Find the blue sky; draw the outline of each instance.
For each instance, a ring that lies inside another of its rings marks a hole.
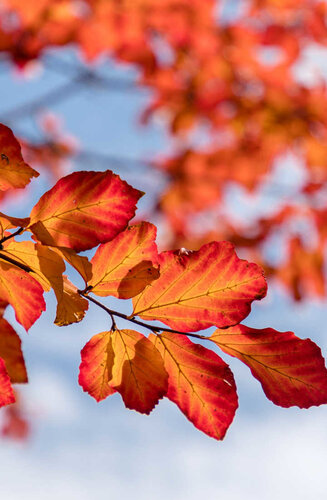
[[[245,500],[306,499],[324,500],[326,496],[325,475],[327,442],[326,407],[303,410],[278,408],[266,399],[258,382],[251,377],[249,370],[238,361],[222,355],[232,367],[238,388],[240,403],[235,419],[223,442],[218,442],[197,431],[171,402],[165,400],[147,417],[125,409],[119,396],[115,395],[98,404],[81,390],[77,382],[80,350],[91,336],[108,328],[108,317],[92,307],[83,323],[64,328],[54,326],[55,300],[49,293],[46,312],[27,335],[19,326],[31,383],[22,389],[22,396],[32,418],[33,433],[28,443],[0,442],[0,471],[1,499],[61,500],[154,499],[193,500],[204,499]],[[75,135],[84,149],[134,158],[151,158],[170,146],[159,119],[146,128],[139,128],[138,117],[148,98],[147,92],[123,93],[87,88],[72,98],[48,109],[62,115],[65,130]],[[314,339],[327,355],[326,303],[314,302],[296,305],[280,290],[270,288],[267,299],[256,305],[245,323],[257,327],[272,327],[282,330],[291,330],[301,337]],[[0,77],[1,101],[0,117],[19,104],[26,102],[67,81],[67,75],[47,71],[41,72],[38,78],[24,79],[3,63]],[[162,190],[163,180],[145,168],[141,171],[135,168],[117,169],[117,165],[107,164],[106,168],[111,168],[136,187],[147,192]],[[26,215],[48,184],[43,173],[32,185],[31,196],[1,209],[12,215]],[[28,117],[15,122],[13,130],[36,134],[32,120]],[[133,79],[135,73],[130,69],[109,67],[105,73]],[[151,192],[142,199],[141,209],[152,205]],[[72,52],[60,51],[56,57],[76,59]],[[79,169],[105,168],[95,165],[77,165]],[[7,318],[14,324],[13,314],[9,311]]]

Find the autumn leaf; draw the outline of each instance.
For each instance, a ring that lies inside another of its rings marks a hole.
[[[212,242],[201,247],[199,251],[193,252],[164,252],[159,255],[160,277],[150,285],[138,296],[134,300],[134,308],[133,315],[137,315],[146,320],[158,320],[174,329],[186,331],[195,331],[215,325],[220,327],[224,327],[236,324],[249,314],[253,300],[260,299],[265,296],[267,287],[262,271],[257,265],[238,258],[232,245],[227,242]]]
[[[112,346],[111,332],[106,331],[93,336],[90,340],[84,347],[81,352],[81,360],[79,378],[79,383],[85,392],[89,394],[99,402],[117,391],[111,387],[110,388],[109,382],[112,378],[112,369],[114,361],[114,352]]]
[[[237,393],[233,375],[228,366],[219,356],[201,345],[192,343],[187,337],[166,332],[160,335],[151,334],[149,338],[161,353],[165,367],[169,375],[167,397],[175,403],[195,427],[217,440],[223,439],[227,430],[231,423],[238,405]]]
[[[0,407],[10,404],[15,402],[15,397],[13,389],[11,385],[10,378],[6,369],[5,363],[0,357]]]
[[[143,221],[141,224],[129,227],[110,242],[100,246],[91,261],[93,276],[89,283],[92,288],[91,291],[95,294],[101,296],[106,296],[111,295],[119,298],[126,299],[133,297],[138,294],[150,283],[159,277],[159,273],[158,268],[154,267],[157,262],[158,256],[155,240],[156,236],[156,228],[151,224]]]
[[[62,257],[48,247],[28,241],[17,242],[13,240],[9,240],[0,254],[7,256],[24,265],[29,267],[33,272],[33,276],[41,285],[45,291],[50,291],[52,287],[55,290],[58,286],[62,288],[62,274],[65,270],[65,265]]]
[[[30,220],[29,218],[19,218],[8,216],[0,212],[0,239],[1,239],[6,236],[6,232],[10,229],[18,227],[25,227],[29,224]]]
[[[24,265],[26,265],[32,269],[34,277],[41,285],[45,291],[53,290],[57,299],[57,312],[55,322],[58,326],[63,326],[78,322],[82,320],[88,307],[88,302],[77,293],[77,288],[62,274],[65,270],[64,256],[72,262],[84,272],[87,273],[90,268],[89,262],[86,257],[80,257],[71,250],[63,249],[50,249],[49,247],[34,243],[30,241],[25,241],[20,243],[10,240],[2,252],[5,255],[13,258]],[[89,265],[89,268],[86,264],[86,261]]]
[[[41,285],[31,276],[26,272],[17,267],[6,263],[1,260],[1,251],[0,254],[0,298],[14,307],[16,320],[27,330],[32,326],[46,308],[43,296],[43,290]]]
[[[101,333],[92,338],[82,351],[82,360],[80,371],[79,381],[85,391],[94,397],[98,401],[112,393],[111,388],[120,393],[127,408],[136,410],[142,413],[149,414],[159,400],[166,394],[168,377],[163,365],[163,361],[156,347],[145,337],[141,333],[131,330],[117,330]]]
[[[0,190],[5,191],[14,188],[23,188],[30,182],[31,178],[39,176],[38,172],[37,172],[24,162],[21,152],[21,148],[19,143],[10,129],[4,125],[0,123]]]
[[[57,307],[57,311],[55,320],[55,324],[59,326],[65,326],[79,322],[83,319],[88,308],[88,301],[79,295],[77,291],[77,287],[72,284],[64,274],[62,286],[58,286],[55,290],[56,297],[58,302]]]
[[[87,257],[79,255],[73,250],[68,248],[60,247],[53,247],[53,251],[57,253],[67,261],[82,277],[84,279],[85,285],[92,277],[92,266]]]
[[[228,354],[241,360],[250,368],[253,376],[259,380],[267,397],[276,404],[283,407],[297,406],[301,408],[307,408],[311,406],[327,403],[327,372],[321,352],[318,346],[308,339],[303,340],[298,338],[291,332],[280,332],[271,328],[261,329],[255,329],[242,325],[238,325],[225,330],[216,330],[210,338],[219,348]]]
[[[6,369],[10,379],[11,383],[27,383],[27,374],[21,346],[21,341],[18,335],[9,323],[4,318],[0,318],[0,357],[5,363]]]
[[[86,250],[92,248],[100,243],[104,243],[112,239],[127,226],[128,221],[134,216],[137,201],[142,196],[141,192],[134,189],[110,171],[102,172],[80,171],[71,174],[59,180],[54,187],[43,195],[33,209],[30,216],[31,220],[29,228],[38,240],[45,245],[70,248],[76,251]]]

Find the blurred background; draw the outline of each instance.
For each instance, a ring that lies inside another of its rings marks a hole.
[[[80,0],[0,1],[0,122],[10,127],[23,145],[24,158],[41,174],[27,189],[1,194],[1,212],[15,216],[26,216],[39,197],[62,176],[76,170],[112,170],[147,195],[140,200],[137,218],[157,223],[160,249],[187,247],[192,250],[211,240],[230,240],[236,245],[238,255],[263,265],[268,281],[268,294],[252,311],[245,324],[258,328],[272,327],[282,331],[290,330],[302,338],[311,338],[327,353],[326,331],[327,143],[326,46],[327,42],[326,1],[260,0],[247,1],[181,0]],[[18,387],[18,405],[3,409],[0,415],[1,490],[3,499],[130,499],[200,499],[248,500],[256,495],[262,499],[326,499],[325,473],[327,434],[326,407],[303,410],[278,408],[267,400],[259,384],[241,362],[219,353],[232,367],[238,389],[239,410],[223,442],[214,441],[195,429],[172,403],[164,399],[148,417],[126,409],[117,394],[98,404],[80,389],[77,381],[81,347],[95,334],[109,328],[106,315],[91,307],[82,323],[63,328],[54,325],[56,300],[49,292],[46,311],[27,334],[16,322],[11,310],[5,316],[21,335],[30,384]],[[130,311],[130,303],[107,298],[107,305]],[[80,287],[79,277],[70,271],[71,280]]]

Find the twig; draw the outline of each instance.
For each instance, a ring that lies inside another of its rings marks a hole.
[[[14,265],[27,272],[34,272],[30,267],[20,262],[15,260],[8,256],[1,253],[0,254],[0,259],[1,259]]]
[[[85,293],[85,290],[78,290],[78,293],[85,298],[96,305],[101,308],[109,314],[113,320],[113,316],[116,316],[126,320],[150,330],[154,333],[165,332],[178,334],[187,336],[202,340],[208,340],[208,337],[202,335],[185,332],[164,327],[154,326],[155,325],[150,325],[142,321],[135,319],[135,317],[131,317],[117,311],[115,311],[107,307],[97,300]],[[116,327],[114,320],[113,322],[113,326]]]

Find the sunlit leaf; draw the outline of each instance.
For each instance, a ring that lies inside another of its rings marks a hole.
[[[45,245],[65,247],[80,251],[92,248],[100,243],[104,243],[112,239],[127,226],[128,221],[134,216],[136,204],[142,193],[134,189],[110,171],[102,172],[80,171],[71,174],[59,180],[54,187],[43,195],[33,209],[30,216],[31,220],[30,229],[39,241]]]
[[[318,346],[308,339],[303,340],[298,338],[291,332],[280,332],[270,328],[262,329],[255,329],[242,325],[238,325],[225,330],[216,330],[210,339],[226,353],[243,361],[251,370],[253,376],[259,380],[267,397],[276,404],[283,407],[298,406],[303,409],[311,406],[327,403],[327,372],[321,352]]]
[[[0,358],[0,407],[10,404],[15,402],[15,398],[12,386],[11,385],[10,378],[7,372],[4,361]]]
[[[64,326],[79,322],[83,319],[88,308],[88,301],[77,293],[77,287],[70,282],[66,276],[63,276],[63,287],[57,287],[55,290],[56,297],[58,302],[55,323],[59,326]]]
[[[21,346],[21,341],[18,335],[9,323],[4,318],[0,318],[0,357],[5,363],[6,369],[12,383],[23,383],[27,382],[27,374]]]
[[[23,188],[30,182],[31,178],[39,176],[38,172],[37,172],[24,162],[21,152],[21,148],[17,140],[11,130],[3,124],[0,124],[0,190],[5,191],[12,188]]]
[[[157,248],[155,243],[156,233],[156,228],[151,224],[143,221],[141,224],[129,227],[110,242],[100,246],[92,259],[92,266],[93,276],[89,283],[92,288],[92,292],[100,296],[112,295],[119,298],[128,299],[138,294],[150,283],[159,277],[159,270],[154,266],[157,262],[158,257]]]
[[[131,330],[115,330],[110,332],[104,332],[92,338],[82,351],[82,360],[79,380],[84,390],[88,392],[98,401],[112,393],[111,388],[120,393],[127,408],[136,410],[142,413],[149,414],[161,398],[166,394],[168,376],[164,367],[163,361],[157,349],[148,339],[138,332]]]
[[[236,389],[233,375],[228,366],[222,359],[213,352],[200,345],[194,343],[184,336],[168,333],[164,333],[157,336],[151,334],[149,338],[161,353],[165,367],[169,375],[167,397],[175,403],[185,415],[197,428],[213,438],[220,440],[224,438],[225,434],[233,419],[238,405]]]
[[[0,298],[11,304],[15,311],[16,320],[27,330],[31,327],[45,309],[45,304],[43,296],[43,291],[42,287],[31,275],[17,267],[6,263],[1,260],[1,252],[0,255]]]
[[[236,254],[232,245],[227,242],[212,242],[201,247],[200,251],[192,252],[164,252],[159,255],[160,277],[150,285],[138,296],[134,300],[134,308],[133,315],[137,315],[147,320],[159,320],[174,329],[189,331],[195,331],[215,325],[220,327],[224,327],[236,324],[249,314],[253,300],[260,299],[265,296],[267,287],[261,268],[255,264],[239,259]]]

